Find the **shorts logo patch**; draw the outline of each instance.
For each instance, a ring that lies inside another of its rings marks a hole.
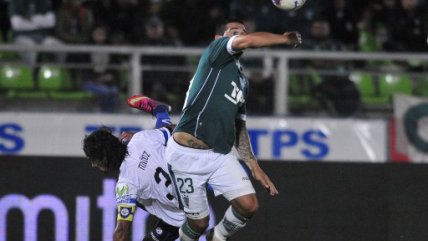
[[[156,234],[158,235],[162,235],[163,231],[161,227],[157,227],[155,230]]]

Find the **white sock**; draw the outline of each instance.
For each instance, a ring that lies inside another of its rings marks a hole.
[[[249,219],[244,217],[235,211],[231,205],[227,210],[224,217],[223,218],[220,223],[215,226],[214,233],[214,237],[220,241],[226,241],[227,238],[231,236],[239,230],[243,228],[249,220]]]

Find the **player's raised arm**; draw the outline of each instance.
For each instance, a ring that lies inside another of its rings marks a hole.
[[[232,45],[232,49],[236,51],[240,51],[249,48],[256,48],[267,47],[275,45],[290,45],[294,47],[297,47],[301,45],[302,41],[301,35],[297,32],[287,32],[283,34],[277,34],[265,32],[255,32],[250,34],[237,36],[233,41]]]

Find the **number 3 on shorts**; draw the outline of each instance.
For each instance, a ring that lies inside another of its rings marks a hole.
[[[181,178],[177,178],[177,185],[178,183],[180,193],[193,193],[194,191],[193,182],[191,178],[187,178],[183,179]]]

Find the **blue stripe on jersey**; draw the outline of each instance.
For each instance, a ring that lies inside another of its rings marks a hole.
[[[129,198],[125,196],[126,197],[122,197],[116,198],[116,203],[119,204],[137,204],[137,199],[135,198]]]
[[[162,128],[163,129],[159,129],[163,134],[163,135],[165,139],[164,145],[166,146],[167,142],[169,138],[169,132],[166,130]]]
[[[197,137],[197,131],[199,124],[199,119],[201,115],[204,111],[211,97],[216,85],[219,78],[220,74],[222,70],[221,68],[218,73],[215,81],[213,86],[212,87],[209,95],[206,101],[204,106],[201,111],[198,115],[196,123],[196,127],[194,132],[194,136]]]

